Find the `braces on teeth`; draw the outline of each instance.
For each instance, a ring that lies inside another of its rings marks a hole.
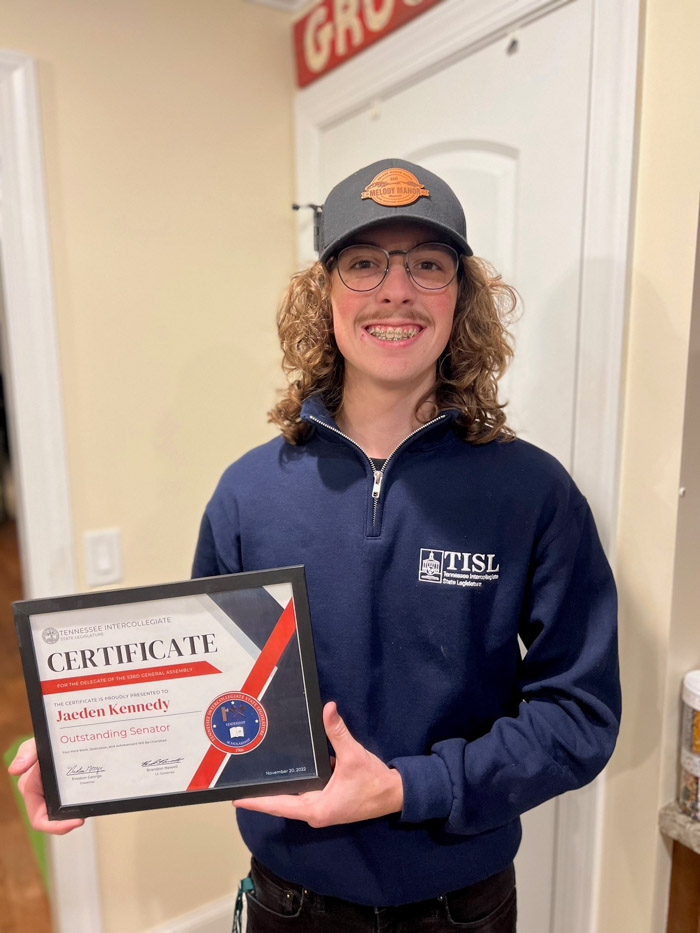
[[[390,341],[397,341],[413,337],[418,334],[420,328],[407,328],[403,329],[390,327],[389,328],[367,327],[368,333],[379,339]]]

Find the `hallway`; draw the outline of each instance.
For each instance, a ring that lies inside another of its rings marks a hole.
[[[30,844],[15,803],[9,778],[6,773],[0,780],[0,877],[0,933],[50,933],[51,926],[48,902]],[[31,733],[32,729],[14,628],[11,602],[22,598],[19,558],[15,524],[11,521],[0,522],[0,748],[4,752],[17,737]]]

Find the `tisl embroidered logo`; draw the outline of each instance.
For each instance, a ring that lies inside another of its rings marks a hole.
[[[420,552],[418,580],[423,582],[465,587],[481,587],[486,584],[491,584],[499,579],[500,564],[495,553],[467,552],[422,548]]]

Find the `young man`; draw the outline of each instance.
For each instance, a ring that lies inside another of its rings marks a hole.
[[[283,435],[246,455],[226,471],[205,512],[194,564],[195,577],[304,563],[327,733],[336,758],[332,779],[321,792],[236,801],[241,832],[254,857],[248,896],[248,932],[478,929],[482,933],[515,931],[514,856],[520,843],[520,813],[594,778],[614,748],[620,711],[614,585],[586,502],[563,468],[548,454],[512,436],[497,398],[497,382],[511,356],[506,325],[515,295],[469,247],[463,210],[451,189],[435,174],[403,160],[383,160],[360,170],[334,188],[316,219],[319,263],[292,279],[278,319],[289,389],[270,415]],[[29,809],[41,807],[37,774],[23,779]]]

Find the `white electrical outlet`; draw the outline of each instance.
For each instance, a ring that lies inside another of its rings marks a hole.
[[[86,578],[89,586],[98,586],[110,583],[115,583],[122,580],[122,565],[120,531],[115,528],[84,532]]]

